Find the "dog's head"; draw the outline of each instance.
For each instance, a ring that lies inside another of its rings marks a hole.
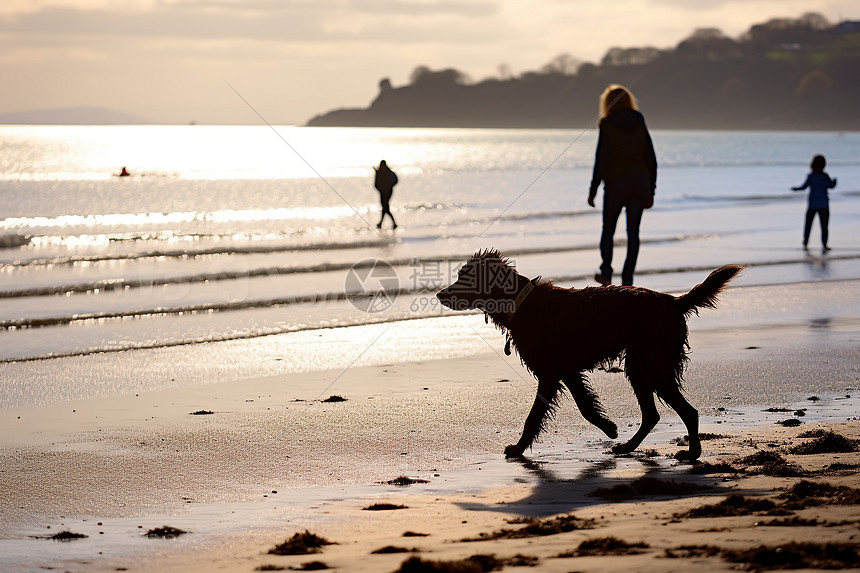
[[[456,281],[436,295],[441,304],[453,310],[462,310],[475,309],[483,311],[490,315],[513,313],[514,302],[523,282],[529,282],[515,271],[511,263],[496,250],[484,250],[474,254],[460,270]]]

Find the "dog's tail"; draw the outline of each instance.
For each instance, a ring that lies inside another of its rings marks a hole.
[[[724,289],[727,283],[742,271],[744,267],[737,265],[725,265],[715,270],[700,284],[696,286],[686,294],[676,299],[682,313],[687,316],[693,313],[698,314],[698,308],[716,308],[719,293]]]

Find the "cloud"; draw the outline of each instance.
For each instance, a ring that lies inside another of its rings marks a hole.
[[[183,7],[202,9],[215,9],[249,13],[255,11],[270,14],[278,12],[292,12],[298,9],[307,10],[322,10],[332,14],[347,14],[351,15],[363,13],[377,15],[425,15],[486,16],[499,12],[496,3],[484,1],[414,1],[392,0],[311,0],[284,2],[280,0],[260,0],[215,2],[204,0],[193,0],[177,3]]]
[[[733,36],[775,16],[798,16],[809,9],[808,0],[614,0],[547,0],[537,3],[509,0],[87,0],[1,0],[0,5],[0,76],[17,78],[5,86],[2,112],[39,107],[65,107],[71,105],[103,105],[166,121],[248,121],[243,106],[238,108],[220,78],[227,78],[277,121],[302,121],[326,109],[366,105],[376,96],[379,79],[389,77],[396,86],[407,82],[413,68],[424,64],[434,69],[455,68],[478,80],[494,75],[503,63],[516,73],[538,69],[562,52],[587,61],[598,62],[610,47],[672,47],[699,27],[716,27]],[[857,14],[856,0],[821,0],[815,7],[832,20]]]
[[[242,39],[285,42],[382,41],[397,42],[454,41],[473,42],[485,37],[472,20],[495,14],[494,5],[481,2],[410,2],[378,0],[374,2],[185,2],[173,4],[158,4],[146,9],[91,8],[87,9],[59,6],[47,6],[35,11],[13,14],[0,21],[0,33],[17,36],[33,35],[72,38],[76,37],[226,39]]]

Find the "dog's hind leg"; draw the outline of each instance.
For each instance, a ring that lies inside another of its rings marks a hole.
[[[565,376],[562,380],[569,390],[576,403],[578,408],[585,419],[600,429],[610,438],[615,439],[618,435],[616,424],[607,418],[599,401],[597,396],[589,386],[586,377],[580,372]]]
[[[612,452],[616,454],[625,454],[631,452],[636,449],[653,429],[659,421],[660,417],[655,404],[653,392],[649,389],[645,388],[638,388],[634,387],[634,392],[638,401],[642,415],[642,420],[639,428],[634,435],[627,442],[617,445],[612,448]]]
[[[654,399],[654,393],[642,365],[636,349],[627,348],[625,360],[625,368],[626,374],[631,384],[640,407],[642,418],[640,426],[632,438],[624,443],[616,445],[612,449],[613,453],[624,454],[631,452],[637,448],[658,423],[660,418]]]
[[[690,461],[698,459],[701,454],[701,445],[698,430],[698,412],[685,398],[682,394],[680,389],[677,385],[673,384],[665,388],[660,388],[657,395],[678,413],[687,428],[689,443],[689,449],[685,451],[683,450],[676,453],[675,458],[681,460],[688,460]]]
[[[505,447],[505,457],[520,457],[532,444],[543,429],[547,419],[551,418],[557,404],[556,399],[561,386],[557,378],[549,382],[547,378],[539,379],[537,394],[530,412],[527,417],[521,437],[516,444]]]

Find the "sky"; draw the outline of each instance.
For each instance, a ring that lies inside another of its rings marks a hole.
[[[457,68],[475,81],[498,76],[503,65],[515,74],[539,69],[560,54],[569,54],[580,60],[597,63],[610,47],[673,47],[699,28],[717,28],[734,39],[754,25],[778,17],[798,17],[807,12],[819,12],[831,21],[860,20],[860,3],[854,0],[592,0],[100,0],[3,0],[0,4],[0,113],[91,105],[139,115],[157,123],[242,124],[303,124],[314,115],[336,108],[367,107],[378,93],[380,79],[389,78],[395,87],[409,83],[411,72],[420,65],[434,69]]]

